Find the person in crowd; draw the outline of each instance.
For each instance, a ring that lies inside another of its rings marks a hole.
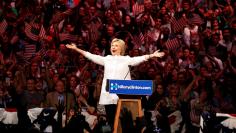
[[[68,85],[69,92],[70,92],[74,93],[76,89],[76,88],[78,85],[78,80],[76,76],[75,75],[71,75],[69,78],[69,82],[68,80],[69,84],[69,87]]]
[[[29,109],[39,107],[43,107],[44,96],[43,93],[39,92],[36,88],[36,79],[32,78],[28,78],[27,80],[26,87],[25,96],[27,104],[27,106]]]
[[[191,100],[190,103],[190,117],[192,128],[191,128],[193,132],[198,132],[200,127],[200,119],[201,115],[205,112],[205,113],[208,112],[217,112],[215,111],[219,108],[214,107],[212,103],[212,99],[209,97],[211,97],[209,91],[202,89],[199,94],[199,97],[195,97],[197,98]]]
[[[4,86],[4,83],[1,82],[0,85],[1,85],[0,90],[0,108],[10,108],[10,106],[13,101],[13,100],[12,96],[11,96],[6,88],[7,88],[5,84]]]
[[[77,106],[78,104],[78,109],[77,109],[79,113],[81,113],[84,117],[85,115],[85,119],[89,124],[90,128],[93,129],[97,123],[95,122],[97,121],[96,108],[95,106],[88,102],[88,96],[85,96],[89,94],[84,94],[84,92],[80,91],[82,92],[77,92],[76,95],[77,99],[76,97]],[[80,88],[77,88],[83,90],[81,85]],[[84,86],[84,90],[85,88],[87,86]]]
[[[149,110],[154,110],[156,108],[156,104],[162,99],[163,99],[165,95],[165,90],[166,92],[165,88],[162,87],[165,87],[161,84],[156,84],[155,90],[153,91],[152,95],[148,97],[147,105],[146,109]]]
[[[69,51],[65,46],[66,43],[76,43],[78,48],[89,51],[93,54],[104,56],[104,59],[111,56],[110,44],[114,38],[120,38],[127,44],[126,51],[130,57],[134,57],[152,53],[157,49],[166,52],[164,58],[157,58],[153,59],[148,62],[143,62],[131,68],[131,79],[149,79],[154,80],[165,88],[170,84],[176,83],[180,88],[180,96],[176,99],[181,101],[181,111],[186,127],[186,132],[196,131],[200,128],[191,128],[189,109],[192,100],[198,98],[203,89],[213,91],[205,97],[212,98],[214,103],[221,109],[216,112],[226,113],[235,112],[236,99],[234,86],[234,82],[236,71],[235,57],[236,45],[236,23],[235,18],[236,8],[236,2],[233,0],[190,0],[118,0],[77,1],[65,0],[46,0],[30,1],[26,2],[23,0],[14,1],[0,0],[0,7],[0,93],[3,97],[2,106],[25,109],[24,112],[27,112],[25,93],[27,86],[26,79],[34,77],[37,91],[43,91],[45,96],[42,100],[46,101],[46,95],[53,91],[57,82],[62,78],[65,86],[69,85],[69,80],[70,75],[76,75],[79,81],[83,80],[89,88],[85,94],[90,94],[84,101],[90,105],[95,107],[95,113],[104,115],[105,109],[104,104],[99,104],[99,99],[103,99],[105,79],[110,78],[105,76],[107,72],[107,68],[103,69],[103,65],[91,67],[92,63],[88,63],[83,55],[74,51]],[[100,120],[98,115],[98,125],[103,125],[104,121]],[[161,119],[159,123],[165,123],[167,119]],[[128,68],[121,68],[124,74]],[[173,41],[174,38],[178,38],[178,43]],[[96,81],[95,88],[92,87]],[[24,121],[23,116],[20,122]],[[40,64],[45,64],[43,68]],[[100,126],[106,130],[106,127]],[[161,76],[162,81],[159,80]],[[155,72],[151,69],[154,68]]]
[[[69,109],[74,108],[75,103],[75,99],[73,95],[70,93],[66,92],[64,82],[60,79],[56,82],[55,89],[53,92],[49,92],[46,97],[45,105],[43,106],[56,109],[59,103],[60,103],[64,104],[65,108],[64,112],[65,110],[68,114],[69,113]]]

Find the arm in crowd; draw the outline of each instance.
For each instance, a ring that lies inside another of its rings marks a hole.
[[[20,69],[14,74],[16,75],[14,79],[14,84],[16,88],[18,85],[24,85],[22,86],[26,85],[26,78],[25,73],[21,65],[20,67],[19,65]]]
[[[208,55],[207,56],[216,66],[218,70],[215,75],[214,78],[214,79],[218,79],[223,75],[224,71],[224,66],[222,66],[223,65],[223,63],[222,61],[221,63],[222,65],[221,65],[220,65],[218,61],[212,57]]]
[[[82,95],[78,96],[79,103],[80,101],[84,106],[85,104],[85,108],[86,107],[89,114],[94,114],[96,110],[95,107],[89,105],[86,99],[85,99]]]
[[[213,65],[217,65],[215,66],[219,69],[221,69],[220,65],[219,64],[215,59],[215,58],[209,55],[206,55],[210,61],[211,61],[215,64]]]
[[[88,62],[87,62],[80,72],[80,74],[78,76],[79,79],[83,80],[86,73],[86,71],[88,67]]]
[[[49,89],[53,90],[53,88],[54,84],[52,79],[50,77],[49,72],[49,68],[47,66],[45,71],[46,73],[46,80],[48,84]]]
[[[200,77],[196,76],[195,76],[188,86],[186,87],[181,98],[183,101],[188,100],[189,96],[190,93],[196,83],[196,81],[197,83]]]

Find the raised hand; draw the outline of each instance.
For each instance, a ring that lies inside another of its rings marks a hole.
[[[70,49],[75,49],[73,50],[77,49],[77,47],[74,43],[70,44],[66,44],[66,47]]]
[[[153,57],[162,57],[166,54],[164,52],[160,52],[160,50],[155,51],[153,54],[150,55]]]

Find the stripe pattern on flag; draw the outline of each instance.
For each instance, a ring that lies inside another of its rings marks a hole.
[[[24,56],[20,54],[16,54],[16,60],[18,65],[29,65],[30,63]]]
[[[60,41],[70,40],[71,41],[77,41],[78,37],[77,35],[73,35],[68,33],[60,33],[59,36]]]
[[[43,47],[44,48],[42,48],[35,54],[43,58],[44,57],[46,56],[48,52],[47,49]]]
[[[35,55],[36,51],[36,45],[32,44],[29,44],[29,43],[25,41],[23,42],[24,46],[24,55],[23,53],[24,58],[28,60],[29,59],[34,55]]]
[[[136,3],[132,6],[132,10],[133,16],[135,16],[143,12],[144,10],[144,5],[141,5],[137,3]]]
[[[6,20],[4,18],[1,23],[0,21],[0,34],[3,34],[6,30],[8,26],[8,24]]]
[[[183,17],[182,17],[179,19],[178,20],[174,17],[173,16],[170,20],[171,25],[172,29],[172,30],[174,33],[181,32],[188,23],[187,19]]]
[[[205,22],[204,21],[198,14],[192,14],[194,15],[190,18],[189,19],[190,22],[197,25],[201,25]]]
[[[35,41],[39,40],[38,39],[38,35],[34,32],[36,29],[33,29],[33,28],[30,24],[26,22],[25,25],[25,32],[26,36]]]
[[[173,39],[168,39],[165,44],[165,47],[169,50],[175,50],[179,48],[180,47],[180,43],[178,39],[179,38],[175,38]]]
[[[145,38],[142,32],[141,32],[138,34],[133,36],[132,41],[132,42],[135,46],[136,47],[141,47],[141,45],[145,43]]]
[[[44,39],[46,38],[46,32],[43,26],[43,24],[40,29],[39,38]]]

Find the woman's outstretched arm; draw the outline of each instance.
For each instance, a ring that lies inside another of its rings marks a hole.
[[[130,58],[129,63],[129,65],[134,66],[138,65],[139,64],[152,58],[160,57],[158,58],[160,58],[164,56],[166,54],[164,52],[160,52],[160,50],[159,50],[155,51],[155,52],[151,54],[147,54],[142,56],[138,56]]]
[[[79,48],[73,43],[71,44],[67,44],[66,47],[68,48],[76,51],[84,56],[85,56],[86,51],[83,50]]]
[[[71,44],[67,44],[66,47],[70,49],[74,50],[81,54],[88,59],[95,63],[100,65],[104,65],[104,57],[100,56],[101,55],[92,54],[89,52],[83,50],[79,48],[74,44],[73,43]]]

